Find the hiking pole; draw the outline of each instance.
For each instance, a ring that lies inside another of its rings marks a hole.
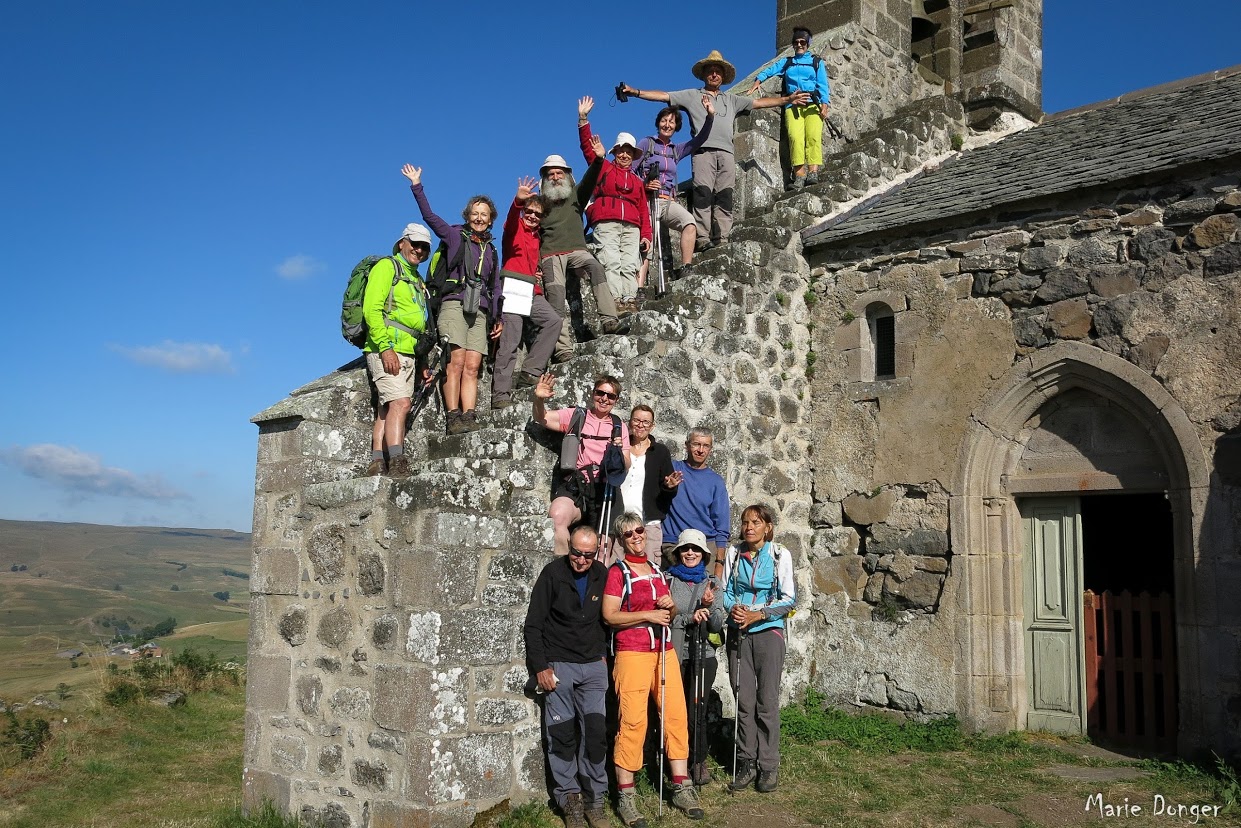
[[[607,529],[611,516],[611,504],[613,492],[613,486],[605,480],[603,492],[603,499],[600,505],[600,520],[597,532],[598,544],[596,555],[596,560],[604,561],[608,553],[608,540]]]
[[[657,268],[657,277],[656,284],[657,290],[656,297],[662,297],[666,292],[666,284],[663,263],[662,236],[658,208],[658,192],[652,192],[651,197],[651,213],[653,233],[652,238],[653,259]]]
[[[730,670],[738,675],[731,676],[734,695],[735,712],[734,721],[734,744],[732,770],[732,784],[729,790],[736,793],[740,708],[739,698],[740,682],[740,666],[741,656],[739,644],[734,642],[734,632],[730,628],[728,645],[736,650],[736,670]],[[730,660],[730,668],[733,666]]]
[[[659,731],[659,760],[658,764],[659,784],[659,795],[658,818],[662,819],[662,813],[664,790],[664,763],[666,750],[665,745],[665,717],[666,649],[668,630],[667,626],[662,626],[660,644],[659,671],[660,688],[659,711],[660,726]]]
[[[706,743],[705,722],[706,715],[705,704],[710,691],[706,684],[706,647],[708,640],[708,631],[704,622],[699,622],[697,642],[697,667],[696,682],[698,686],[695,715],[695,744],[698,749],[697,754],[699,763],[703,765],[705,772],[707,747]]]

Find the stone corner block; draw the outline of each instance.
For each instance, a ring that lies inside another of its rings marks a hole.
[[[247,663],[247,709],[264,712],[283,712],[289,708],[290,683],[292,663],[290,657],[250,654]]]
[[[264,803],[270,803],[279,813],[288,813],[290,805],[290,783],[288,778],[280,775],[247,767],[243,771],[242,809],[245,814],[253,814],[262,809]]]
[[[300,569],[296,550],[285,548],[263,547],[254,547],[252,574],[249,590],[252,594],[279,595],[297,595],[300,591]]]

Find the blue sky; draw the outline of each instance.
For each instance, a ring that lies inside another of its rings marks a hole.
[[[718,0],[664,33],[674,14],[585,15],[582,3],[500,4],[222,2],[206,3],[43,1],[8,6],[0,36],[4,126],[0,133],[0,260],[8,296],[0,338],[7,387],[0,410],[0,518],[250,529],[256,432],[248,417],[356,355],[338,334],[339,299],[350,268],[364,254],[386,251],[402,225],[419,217],[398,168],[406,161],[422,166],[430,202],[444,217],[456,216],[468,195],[482,191],[506,205],[519,175],[534,174],[546,153],[577,159],[575,98],[588,93],[598,100],[594,122],[608,141],[619,129],[647,135],[657,107],[649,103],[607,104],[617,81],[666,90],[695,86],[688,67],[716,47],[744,73],[773,57],[775,1]],[[1044,109],[1052,112],[1240,62],[1241,2],[1200,0],[1175,6],[1152,0],[1125,2],[1046,0],[1044,42]]]

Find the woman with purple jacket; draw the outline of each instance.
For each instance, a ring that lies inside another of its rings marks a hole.
[[[438,303],[436,320],[440,337],[448,342],[450,356],[443,385],[447,434],[457,434],[477,430],[476,410],[479,376],[484,355],[488,350],[488,340],[498,339],[502,330],[502,294],[498,258],[490,230],[497,215],[496,206],[486,195],[472,196],[462,213],[465,224],[450,225],[432,211],[421,184],[421,169],[405,164],[401,171],[409,181],[423,219],[444,244],[442,268],[432,263],[428,281],[433,303]]]
[[[674,144],[671,137],[681,129],[683,121],[680,108],[667,106],[660,110],[655,119],[656,135],[643,138],[638,145],[649,198],[653,197],[655,207],[651,218],[664,222],[671,228],[680,232],[681,266],[690,265],[694,253],[697,231],[692,215],[677,201],[677,163],[694,152],[708,139],[714,120],[714,109],[710,96],[703,95],[703,105],[708,113],[701,130],[688,141]],[[645,287],[650,257],[646,257],[643,262],[637,280],[640,287]]]

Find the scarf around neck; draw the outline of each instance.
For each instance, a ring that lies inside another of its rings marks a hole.
[[[697,584],[706,579],[706,565],[705,561],[701,561],[693,567],[687,567],[681,562],[666,571],[678,579],[686,582]]]

